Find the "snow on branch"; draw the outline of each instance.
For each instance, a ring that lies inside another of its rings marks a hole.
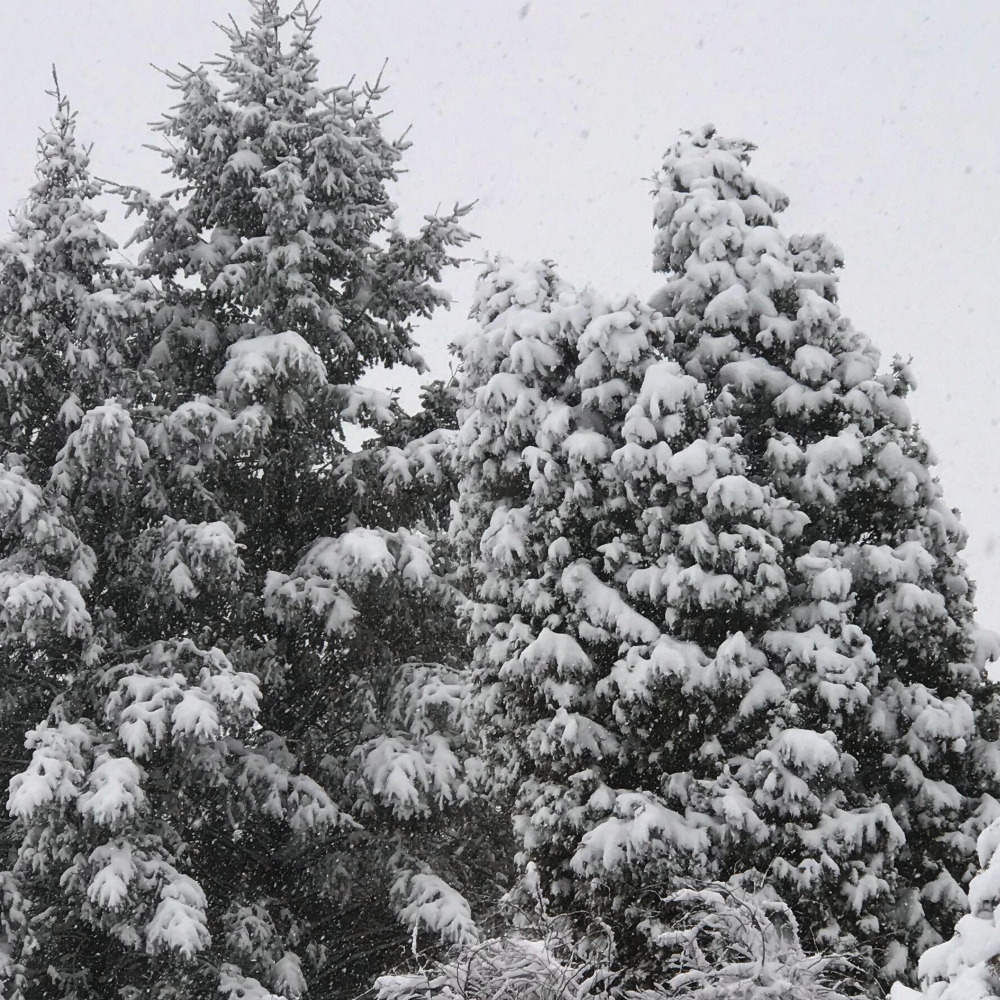
[[[325,620],[326,631],[348,634],[358,613],[350,593],[379,580],[384,581],[394,574],[406,589],[440,588],[444,586],[433,569],[433,559],[429,542],[418,533],[401,528],[393,532],[382,529],[357,527],[333,538],[322,538],[316,541],[291,574],[269,572],[265,584],[265,611],[279,621],[303,607]]]
[[[479,939],[479,930],[473,919],[470,905],[463,895],[439,877],[428,871],[402,870],[390,889],[397,906],[400,920],[413,929],[414,935],[423,927],[439,936],[442,943],[451,943],[461,946],[473,944]]]
[[[323,360],[301,335],[292,331],[242,338],[230,346],[227,352],[228,361],[216,378],[217,387],[231,403],[242,403],[280,380],[299,384],[309,388],[318,388],[327,385],[327,371]]]

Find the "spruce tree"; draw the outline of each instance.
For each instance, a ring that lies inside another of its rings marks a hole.
[[[950,931],[962,911],[976,834],[995,816],[997,780],[993,761],[997,708],[973,628],[973,592],[960,557],[965,532],[930,471],[933,456],[906,408],[913,375],[900,359],[880,375],[878,350],[842,316],[837,301],[838,250],[823,236],[784,236],[775,221],[788,199],[747,172],[751,144],[719,138],[710,127],[681,139],[668,153],[657,181],[655,264],[668,278],[649,305],[573,290],[547,264],[520,270],[500,263],[487,270],[476,297],[477,330],[464,343],[460,510],[454,532],[470,561],[470,623],[482,715],[496,781],[517,793],[515,829],[554,906],[577,919],[580,933],[612,937],[620,966],[654,980],[677,959],[666,899],[686,880],[728,879],[739,890],[763,882],[792,908],[809,950],[863,950],[881,981],[912,975],[917,954]]]
[[[55,118],[39,140],[36,179],[20,212],[11,217],[11,232],[0,244],[0,417],[2,546],[0,550],[0,637],[3,684],[0,712],[3,786],[32,759],[24,739],[59,697],[76,660],[95,664],[102,647],[84,598],[100,571],[94,550],[85,540],[88,509],[75,510],[50,483],[50,471],[68,434],[131,368],[130,330],[141,325],[149,297],[124,267],[111,259],[116,244],[100,230],[104,215],[94,204],[102,189],[89,174],[89,152],[77,144],[75,116],[57,84]],[[26,913],[17,884],[4,875],[4,928],[9,940],[22,929]],[[5,863],[17,852],[20,831],[5,823],[2,849]],[[4,978],[15,971],[15,948],[6,946],[0,972]]]
[[[44,689],[16,719],[30,759],[10,783],[11,835],[18,848],[3,882],[4,995],[70,997],[332,996],[358,989],[416,934],[467,942],[476,931],[471,908],[495,866],[471,800],[460,642],[453,620],[454,588],[440,573],[432,505],[402,510],[392,491],[438,477],[435,447],[404,430],[360,461],[342,443],[345,420],[388,424],[400,414],[392,399],[356,384],[371,363],[420,365],[411,325],[447,300],[434,283],[466,237],[458,217],[430,217],[416,238],[399,233],[387,190],[406,144],[385,140],[374,108],[380,90],[319,87],[312,44],[316,15],[302,7],[284,16],[274,0],[252,0],[250,28],[225,28],[230,50],[217,62],[173,75],[181,102],[160,126],[176,190],[163,198],[123,188],[128,207],[140,215],[138,267],[111,267],[92,201],[98,192],[64,110],[43,145],[38,184],[0,271],[6,370],[28,386],[5,397],[31,409],[9,423],[35,427],[6,443],[1,639],[11,671],[44,678]],[[32,313],[34,287],[50,297]]]
[[[54,457],[53,440],[57,440],[64,425],[59,417],[73,418],[73,403],[63,412],[71,380],[90,369],[67,361],[77,354],[77,315],[90,299],[96,274],[105,269],[110,244],[95,241],[96,212],[88,215],[85,208],[96,189],[81,186],[81,173],[85,178],[86,154],[73,142],[74,120],[67,103],[60,98],[52,128],[40,138],[37,176],[22,213],[12,220],[12,231],[0,246],[0,339],[0,396],[4,451],[12,456],[7,462],[5,520],[14,519],[23,505],[27,514],[41,506],[41,493],[31,479],[38,466],[26,452],[47,452],[50,464]],[[26,695],[28,684],[13,684],[10,674],[4,688],[7,710],[4,728],[11,727],[14,747],[5,747],[6,758],[23,743],[23,733],[35,716],[9,716],[11,700]],[[63,529],[58,533],[76,549],[75,531],[67,525],[63,510],[39,512]],[[66,225],[69,218],[81,220],[82,226]],[[40,527],[29,534],[40,535]]]

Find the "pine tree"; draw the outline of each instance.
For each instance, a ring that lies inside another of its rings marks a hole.
[[[89,151],[77,145],[75,115],[56,84],[56,116],[39,140],[36,179],[22,209],[11,218],[11,232],[0,244],[0,445],[4,457],[0,477],[2,540],[0,547],[0,641],[3,651],[3,693],[0,699],[0,757],[3,786],[30,761],[24,737],[45,715],[63,688],[74,661],[95,662],[102,646],[83,596],[101,582],[95,551],[84,539],[90,512],[86,506],[75,510],[50,482],[50,471],[67,436],[88,411],[127,379],[133,362],[130,330],[140,328],[149,310],[150,290],[112,257],[116,244],[100,230],[105,215],[94,204],[102,189],[89,175]],[[18,887],[5,877],[6,931],[23,918]],[[5,860],[17,849],[18,832],[5,824],[2,849]],[[0,976],[12,971],[5,959]]]
[[[461,496],[455,536],[469,557],[476,600],[468,608],[482,711],[496,780],[517,793],[516,829],[555,906],[579,917],[579,933],[612,934],[621,966],[655,978],[671,961],[659,917],[678,877],[731,880],[760,875],[792,909],[811,949],[866,950],[883,981],[912,974],[915,955],[947,933],[964,910],[972,844],[996,811],[996,698],[977,649],[972,590],[959,554],[966,535],[929,470],[934,457],[911,419],[904,399],[914,380],[903,361],[878,375],[879,352],[840,314],[835,290],[840,253],[824,236],[783,236],[775,224],[786,197],[747,173],[750,144],[722,139],[709,127],[675,144],[658,176],[656,265],[668,279],[649,305],[572,290],[548,267],[491,267],[477,292],[478,331],[463,346],[464,421],[460,431]]]
[[[439,571],[433,528],[391,499],[406,471],[413,484],[441,474],[412,431],[359,466],[342,441],[345,420],[386,424],[399,415],[391,399],[356,385],[372,363],[420,365],[411,324],[447,301],[435,282],[466,238],[459,216],[429,217],[417,238],[399,233],[387,190],[406,144],[384,140],[374,107],[379,89],[320,88],[312,42],[317,17],[303,7],[283,16],[274,0],[253,0],[250,29],[225,28],[230,50],[220,61],[172,76],[181,102],[160,127],[177,190],[163,198],[123,188],[129,208],[140,214],[138,267],[111,267],[92,201],[99,192],[61,104],[53,134],[43,140],[38,185],[1,269],[5,371],[24,386],[6,397],[29,408],[5,452],[1,641],[10,669],[45,677],[45,688],[17,718],[31,758],[9,785],[16,858],[3,880],[4,995],[78,997],[327,996],[355,990],[416,934],[467,942],[476,932],[471,906],[496,865],[470,789],[461,647],[452,612],[457,592]],[[32,311],[33,288],[46,292],[45,309]]]

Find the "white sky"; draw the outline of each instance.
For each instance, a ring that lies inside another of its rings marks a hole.
[[[1000,348],[996,328],[1000,313],[998,185],[1000,181],[1000,5],[993,0],[881,2],[826,0],[798,3],[655,0],[325,0],[317,41],[323,83],[374,79],[386,58],[388,132],[412,126],[408,170],[397,191],[404,226],[412,231],[425,211],[478,198],[469,226],[482,237],[470,256],[498,250],[518,260],[550,257],[568,279],[606,289],[652,292],[650,175],[679,130],[713,121],[723,133],[748,137],[760,147],[752,169],[787,192],[793,201],[782,223],[787,231],[825,231],[845,250],[841,306],[882,347],[884,357],[912,354],[920,387],[910,404],[939,457],[947,501],[961,509],[971,537],[967,556],[979,588],[980,621],[1000,629]],[[36,133],[52,114],[50,64],[79,112],[80,135],[95,144],[93,162],[98,175],[164,190],[148,126],[173,102],[163,77],[151,68],[207,59],[223,44],[213,20],[248,16],[241,0],[4,0],[0,13],[0,129],[0,210],[12,209],[31,183]],[[423,352],[440,372],[447,364],[446,344],[464,321],[475,269],[450,280],[457,306],[422,329]],[[414,380],[391,372],[387,384],[403,384],[412,400]]]

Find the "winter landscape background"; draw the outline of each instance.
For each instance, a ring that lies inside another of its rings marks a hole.
[[[1000,342],[995,334],[1000,298],[994,267],[1000,251],[995,195],[1000,167],[1000,74],[994,54],[1000,10],[990,2],[882,4],[825,0],[802,6],[758,2],[697,4],[651,0],[597,3],[439,0],[350,4],[328,0],[316,42],[325,80],[339,83],[341,74],[374,80],[386,58],[388,136],[414,126],[398,197],[404,229],[413,230],[420,214],[455,200],[479,200],[468,226],[481,237],[469,256],[489,250],[520,260],[551,258],[574,284],[649,294],[659,282],[650,269],[650,176],[679,130],[712,121],[727,135],[745,135],[759,146],[753,168],[792,197],[782,225],[788,231],[825,231],[846,253],[841,302],[857,327],[872,336],[887,360],[895,353],[913,356],[918,387],[909,404],[935,450],[947,501],[961,509],[970,537],[967,553],[983,625],[1000,629],[1000,523],[995,515],[1000,484]],[[31,185],[37,131],[51,116],[51,64],[78,110],[80,139],[94,143],[95,174],[161,191],[159,158],[140,144],[164,109],[164,78],[152,68],[209,58],[223,41],[213,24],[234,11],[232,0],[109,1],[16,0],[3,6],[0,54],[8,84],[0,92],[0,207],[12,208]],[[447,342],[464,324],[476,268],[445,276],[457,307],[423,327],[421,348],[438,371],[448,368]],[[417,380],[393,372],[384,385],[406,385],[413,405]],[[115,236],[130,231],[111,222]]]

